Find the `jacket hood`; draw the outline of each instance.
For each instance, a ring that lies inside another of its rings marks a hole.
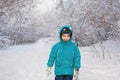
[[[69,41],[73,40],[72,39],[73,31],[71,27],[72,26],[62,26],[60,29],[59,33],[60,41],[63,41],[60,34],[61,34],[63,29],[66,28],[70,30],[72,34]]]

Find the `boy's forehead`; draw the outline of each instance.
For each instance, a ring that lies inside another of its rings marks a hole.
[[[70,36],[70,34],[64,33],[66,34],[62,34],[62,36]]]

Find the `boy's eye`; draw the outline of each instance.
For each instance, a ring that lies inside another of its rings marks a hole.
[[[67,34],[68,35],[65,34],[64,33],[63,37],[71,37]]]

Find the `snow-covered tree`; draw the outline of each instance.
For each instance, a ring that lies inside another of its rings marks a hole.
[[[78,42],[79,46],[86,46],[90,45],[106,40],[112,39],[116,40],[120,39],[120,13],[120,9],[119,4],[120,6],[120,0],[25,0],[1,0],[0,3],[0,36],[5,36],[10,40],[12,45],[18,44],[22,44],[34,42],[38,40],[43,37],[53,36],[57,36],[58,38],[58,31],[61,25],[69,25],[73,27],[74,33],[73,37],[77,44]]]

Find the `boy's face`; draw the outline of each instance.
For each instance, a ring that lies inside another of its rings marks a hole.
[[[70,40],[70,34],[62,34],[62,40],[66,42],[66,41]]]

